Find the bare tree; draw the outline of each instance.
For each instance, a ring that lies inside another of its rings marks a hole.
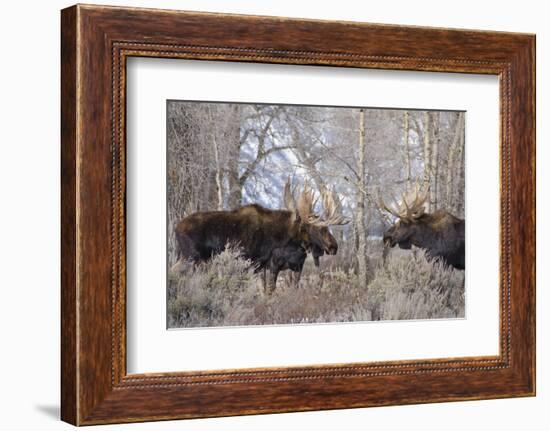
[[[215,179],[217,195],[217,203],[216,210],[223,210],[223,200],[222,177],[222,167],[220,159],[219,150],[219,145],[217,135],[217,131],[215,127],[215,120],[212,113],[212,109],[209,109],[209,116],[210,122],[212,129],[211,131],[212,147],[214,155],[215,169]]]
[[[366,165],[365,159],[366,155],[365,120],[365,110],[360,108],[359,113],[358,144],[359,150],[357,162],[357,170],[359,178],[359,187],[357,187],[356,199],[357,201],[357,212],[356,225],[358,237],[357,257],[358,261],[358,272],[360,279],[365,281],[365,286],[367,279],[367,235],[365,223],[365,195],[367,187],[366,182],[366,173],[365,169]]]
[[[425,185],[429,185],[431,178],[431,126],[430,128],[431,120],[431,116],[429,111],[426,111],[424,115],[423,128],[423,138],[424,144],[423,148],[424,166],[423,179]],[[431,211],[431,198],[428,203],[428,211]]]
[[[464,185],[459,183],[463,180],[464,128],[464,112],[459,112],[456,119],[451,142],[447,159],[447,169],[445,177],[446,185],[446,189],[445,193],[448,206],[450,211],[456,214],[462,215],[463,209],[463,191]]]
[[[413,181],[419,180],[430,186],[429,212],[442,207],[462,218],[464,210],[464,113],[385,109],[373,109],[245,104],[180,102],[171,101],[168,105],[167,131],[168,147],[168,229],[191,212],[237,208],[247,203],[257,203],[270,208],[280,208],[283,184],[291,174],[300,182],[314,183],[316,191],[331,190],[343,198],[335,201],[340,211],[353,219],[353,223],[336,229],[334,234],[339,244],[338,255],[365,281],[371,276],[371,261],[377,242],[371,236],[379,237],[391,222],[390,216],[379,208],[377,196],[378,192],[399,196]],[[169,263],[175,258],[173,238],[169,235]]]
[[[439,146],[440,141],[439,126],[439,112],[430,112],[430,118],[432,122],[431,128],[432,132],[431,147],[430,175],[430,208],[432,212],[438,209],[439,162]]]
[[[409,121],[409,111],[405,110],[403,113],[403,126],[404,132],[405,154],[406,176],[407,187],[411,184],[412,177],[411,176],[411,160],[410,149],[409,136],[410,132]]]

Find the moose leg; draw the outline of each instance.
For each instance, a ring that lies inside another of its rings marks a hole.
[[[382,261],[385,267],[387,257],[391,249],[391,247],[387,245],[384,244],[383,246],[382,257]]]
[[[301,262],[295,270],[294,273],[295,280],[294,281],[294,287],[298,289],[304,264],[305,260],[304,258],[304,261]]]
[[[300,270],[292,271],[291,274],[291,280],[294,287],[297,288],[299,287],[299,283],[301,278],[302,268],[298,269]]]
[[[266,292],[270,295],[272,294],[276,287],[276,284],[278,276],[279,270],[275,268],[271,268],[270,271],[270,275]]]
[[[289,284],[290,286],[294,286],[295,280],[295,273],[294,271],[290,271],[289,274]]]
[[[262,279],[262,286],[265,293],[267,290],[267,271],[266,267],[263,267],[262,270],[261,281]]]

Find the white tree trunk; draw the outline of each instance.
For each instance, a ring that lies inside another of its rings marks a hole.
[[[220,162],[219,150],[218,146],[217,133],[218,131],[216,126],[215,128],[215,120],[211,110],[209,110],[210,124],[211,128],[210,132],[212,141],[212,147],[214,155],[215,169],[215,176],[214,174],[216,189],[216,194],[217,198],[216,206],[217,210],[223,210],[223,200],[222,177],[222,168]]]
[[[367,255],[366,238],[367,238],[365,222],[366,211],[365,204],[366,178],[366,174],[365,169],[366,165],[365,161],[366,155],[365,128],[365,113],[362,108],[359,112],[359,146],[358,165],[357,170],[359,178],[359,186],[357,189],[357,210],[356,223],[358,238],[358,248],[357,252],[358,266],[358,271],[359,279],[363,281],[366,287],[367,277]]]
[[[464,114],[462,114],[461,129],[457,154],[457,162],[455,170],[455,174],[458,186],[455,186],[453,192],[454,197],[453,210],[458,217],[464,217],[465,206],[464,197],[465,190],[464,189],[465,180],[464,159],[464,152],[465,136],[464,129],[465,125],[464,120]]]
[[[411,177],[411,160],[410,156],[409,133],[410,128],[409,125],[409,112],[404,110],[404,135],[405,151],[406,173],[406,178],[407,186],[409,187],[411,183],[412,178]]]
[[[219,150],[217,140],[214,131],[213,136],[213,147],[215,159],[216,171],[215,177],[217,196],[217,210],[223,210],[223,196],[222,181],[221,177],[222,173],[221,174],[222,169],[220,165]]]
[[[456,202],[456,192],[454,189],[455,184],[459,178],[461,173],[457,169],[461,169],[461,157],[462,147],[461,143],[464,130],[464,114],[462,112],[458,114],[453,135],[453,138],[449,152],[446,176],[446,205],[452,213],[457,213]]]
[[[432,113],[431,117],[433,122],[432,126],[433,134],[431,153],[432,157],[431,162],[431,179],[430,206],[432,212],[438,209],[439,204],[438,200],[439,172],[439,143],[440,139],[439,132],[439,113]]]
[[[429,186],[431,182],[431,129],[430,125],[431,121],[431,116],[429,112],[426,112],[424,119],[424,140],[423,144],[424,166],[424,187]],[[431,213],[431,199],[427,202],[428,206],[427,211]]]

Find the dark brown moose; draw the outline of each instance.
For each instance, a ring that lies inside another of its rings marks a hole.
[[[286,209],[292,211],[296,210],[303,218],[311,221],[307,226],[310,244],[302,244],[307,252],[311,252],[316,268],[320,267],[319,258],[325,254],[336,255],[338,248],[338,244],[328,227],[334,225],[343,225],[350,222],[339,213],[339,206],[335,201],[335,192],[324,188],[320,195],[324,212],[322,217],[315,215],[314,208],[317,202],[313,191],[306,182],[301,193],[296,201],[294,197],[294,191],[289,179],[284,188],[284,201]],[[294,272],[293,283],[297,288],[306,257],[295,245],[290,244],[283,249],[275,250],[269,267],[276,280],[278,272],[288,269]]]
[[[409,249],[413,246],[424,249],[429,257],[440,260],[448,265],[461,270],[465,269],[465,222],[444,210],[438,210],[432,213],[425,213],[425,203],[428,197],[428,189],[422,192],[417,184],[414,191],[403,195],[401,202],[393,207],[387,206],[380,197],[380,207],[391,214],[397,219],[396,223],[387,230],[383,236],[384,245],[389,248],[397,245],[403,249]]]
[[[272,285],[276,285],[277,278],[280,271],[288,270],[292,271],[291,276],[291,283],[298,287],[299,282],[305,261],[307,257],[307,252],[305,247],[301,244],[291,243],[283,247],[274,249],[269,264],[270,273],[272,277],[271,281]]]
[[[329,208],[322,217],[313,212],[314,205],[313,192],[306,186],[296,203],[290,193],[290,181],[285,186],[285,210],[271,210],[256,204],[249,205],[230,211],[197,212],[186,217],[177,224],[175,232],[179,260],[200,263],[223,251],[228,244],[233,244],[239,247],[244,258],[251,260],[257,270],[264,270],[264,281],[266,268],[270,268],[269,293],[275,289],[278,272],[285,269],[301,272],[306,255],[306,250],[310,250],[314,245],[329,254],[335,254],[338,248],[336,241],[328,230],[328,226],[348,223],[343,217],[336,215],[335,208]],[[329,202],[325,197],[324,201]]]

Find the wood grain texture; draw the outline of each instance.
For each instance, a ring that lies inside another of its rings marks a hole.
[[[61,416],[63,420],[73,423],[77,422],[77,368],[77,335],[76,262],[76,207],[76,65],[77,61],[76,38],[77,31],[76,22],[76,8],[71,8],[62,15],[61,28],[61,253],[62,257],[61,276],[61,312],[62,316],[61,327]]]
[[[62,11],[62,419],[76,425],[356,407],[534,395],[535,388],[535,202],[534,84],[535,40],[533,35],[244,16],[79,5]],[[429,360],[298,367],[127,375],[125,342],[126,272],[125,249],[126,59],[131,56],[336,66],[494,74],[500,76],[501,132],[501,211],[500,354],[495,357],[446,358]]]

